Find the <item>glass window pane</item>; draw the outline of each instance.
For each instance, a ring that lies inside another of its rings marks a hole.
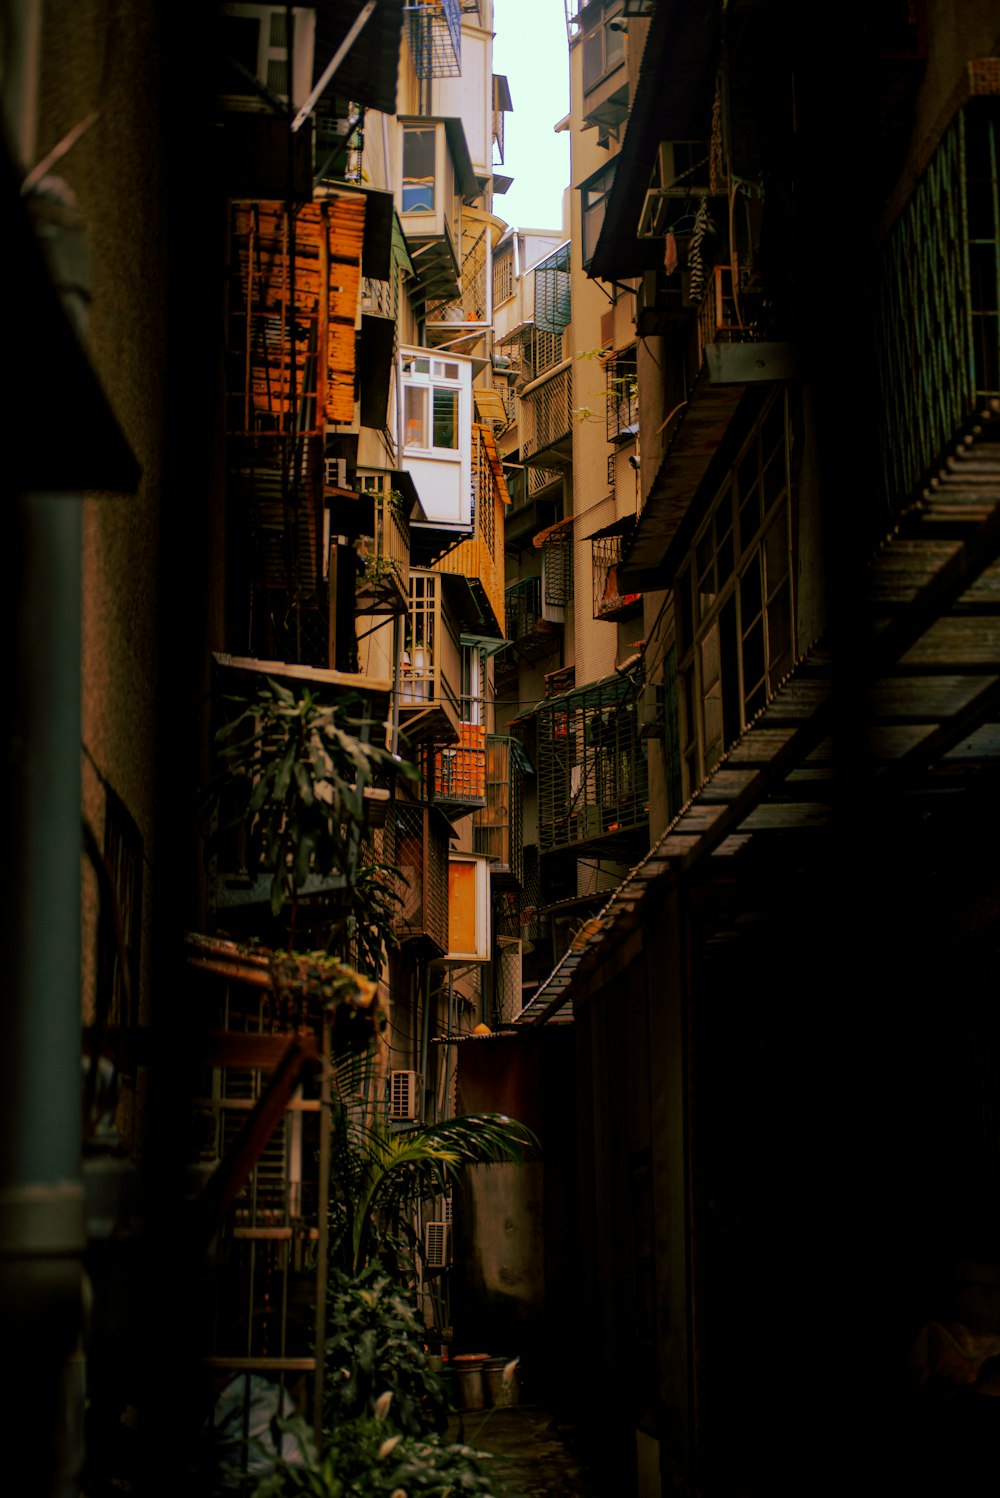
[[[403,170],[402,207],[404,213],[419,212],[433,213],[435,209],[435,166],[436,130],[418,127],[404,129],[403,146]]]
[[[428,444],[427,423],[427,391],[422,387],[404,386],[404,410],[405,428],[404,445],[427,448]]]
[[[436,387],[433,391],[433,446],[437,448],[458,449],[458,391]]]

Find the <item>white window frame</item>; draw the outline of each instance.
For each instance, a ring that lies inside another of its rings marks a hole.
[[[402,360],[404,419],[404,451],[409,454],[457,462],[461,461],[463,425],[467,419],[461,368],[455,361],[436,357],[431,349],[424,354],[404,354]],[[437,391],[455,393],[455,445],[437,445],[434,441],[434,396]],[[413,440],[407,433],[409,422],[406,414],[408,392],[425,392],[423,426],[427,440],[423,442]]]

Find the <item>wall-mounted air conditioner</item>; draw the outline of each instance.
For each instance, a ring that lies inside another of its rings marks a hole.
[[[443,1269],[451,1263],[451,1224],[441,1221],[433,1221],[425,1224],[424,1231],[424,1248],[426,1267],[432,1269]]]
[[[391,1121],[402,1122],[416,1121],[419,1117],[419,1111],[421,1079],[416,1071],[398,1069],[390,1071],[389,1088],[389,1116]]]

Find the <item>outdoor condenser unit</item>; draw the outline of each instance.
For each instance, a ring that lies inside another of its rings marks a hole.
[[[390,1120],[399,1122],[416,1120],[418,1116],[419,1078],[415,1070],[392,1070],[390,1074],[389,1113]]]

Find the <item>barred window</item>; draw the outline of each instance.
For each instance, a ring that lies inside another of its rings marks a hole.
[[[759,418],[715,498],[674,585],[685,796],[692,792],[768,701],[793,662],[795,626],[789,491],[789,445],[786,395],[777,392]]]
[[[493,261],[493,301],[495,307],[513,295],[513,253],[505,253]]]

